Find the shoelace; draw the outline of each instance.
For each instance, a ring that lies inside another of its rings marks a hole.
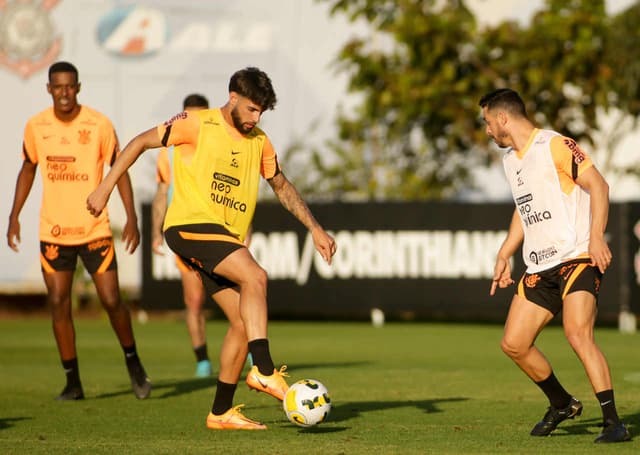
[[[232,412],[236,414],[240,414],[242,415],[241,411],[240,413],[240,408],[241,408],[245,406],[245,404],[239,404],[237,405],[232,407],[231,410]]]
[[[259,424],[259,422],[253,420],[243,415],[239,408],[241,408],[245,406],[245,404],[239,404],[231,408],[232,414],[236,416],[246,422],[248,422],[254,424]]]
[[[289,377],[289,375],[286,371],[287,369],[287,365],[282,365],[280,368],[280,370],[276,372],[278,374],[283,377]]]

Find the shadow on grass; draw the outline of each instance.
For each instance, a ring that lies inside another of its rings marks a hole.
[[[324,363],[320,362],[308,363],[296,363],[288,366],[287,373],[292,374],[296,374],[297,371],[302,370],[324,368],[346,368],[359,367],[372,364],[372,362],[366,361],[352,361],[348,362],[330,362]]]
[[[317,434],[328,434],[340,432],[345,431],[349,429],[348,427],[334,427],[336,426],[329,427],[325,427],[321,426],[314,426],[306,428],[301,428],[297,431],[302,434],[308,433]]]
[[[574,420],[569,420],[561,423],[558,427],[551,435],[553,437],[558,437],[574,435],[591,435],[595,438],[602,430],[602,419],[600,414],[598,413],[597,417],[585,418],[579,417]],[[632,438],[638,435],[638,430],[640,427],[640,412],[636,412],[635,414],[625,415],[620,415],[620,417],[627,427]]]
[[[193,378],[178,380],[152,381],[152,389],[150,399],[164,399],[194,392],[200,390],[210,388],[215,388],[216,380],[213,376],[206,378]],[[104,399],[124,395],[129,395],[133,393],[130,387],[125,388],[127,389],[101,394],[96,396],[97,399]]]
[[[5,418],[0,418],[0,430],[7,429],[13,427],[15,422],[19,422],[25,420],[31,420],[34,418],[30,417],[7,417]]]
[[[458,402],[467,401],[469,398],[459,397],[454,397],[450,398],[445,398],[428,400],[382,401],[360,401],[348,402],[332,407],[330,415],[327,420],[329,423],[340,422],[345,422],[359,417],[363,414],[371,412],[403,407],[415,407],[427,413],[434,413],[443,412],[438,405],[442,403]],[[311,427],[299,429],[299,433],[312,433],[317,434],[342,432],[349,429],[349,427],[343,426],[335,426],[325,427],[320,425]]]
[[[428,400],[382,401],[358,401],[343,403],[339,405],[332,407],[330,419],[331,422],[338,422],[347,421],[359,417],[361,414],[370,412],[403,407],[415,407],[427,413],[433,413],[444,412],[439,408],[439,404],[446,403],[467,401],[469,398],[461,397],[452,397],[450,398],[441,398]]]
[[[217,373],[211,377],[205,378],[189,378],[177,380],[152,380],[152,390],[150,398],[163,399],[177,396],[208,388],[215,389]],[[369,364],[371,362],[359,361],[354,362],[337,362],[296,364],[292,370],[286,372],[294,374],[299,370],[307,370],[317,368],[345,368],[358,367]],[[101,399],[124,395],[132,394],[132,390],[128,386],[126,389],[100,394],[95,397]],[[242,374],[239,384],[242,384],[249,368],[245,367]],[[295,377],[290,377],[290,382],[296,381],[303,378],[296,375]]]

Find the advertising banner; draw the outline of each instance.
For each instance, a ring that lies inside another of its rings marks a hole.
[[[513,204],[427,203],[340,203],[311,205],[311,210],[322,225],[335,237],[339,249],[329,267],[315,251],[311,236],[295,218],[277,203],[258,204],[250,248],[254,256],[269,274],[268,300],[270,316],[277,319],[367,319],[372,309],[380,309],[390,318],[409,320],[503,321],[515,287],[497,291],[494,297],[489,296],[495,256],[504,239],[513,211]],[[615,259],[604,280],[599,303],[599,322],[615,322],[622,304],[634,309],[638,296],[640,216],[639,204],[614,204],[611,209],[607,235]],[[183,308],[179,274],[172,255],[151,256],[149,241],[149,208],[145,207],[143,245],[143,306],[146,310]],[[524,270],[519,252],[514,258],[513,277],[517,280]]]

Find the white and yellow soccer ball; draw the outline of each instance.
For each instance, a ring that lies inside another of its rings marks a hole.
[[[308,427],[316,425],[324,421],[328,415],[331,409],[331,400],[327,389],[323,384],[316,380],[310,379],[303,379],[292,384],[287,391],[284,397],[283,406],[287,418],[293,423],[302,427]]]

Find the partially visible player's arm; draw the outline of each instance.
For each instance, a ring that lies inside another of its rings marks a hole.
[[[597,266],[603,274],[610,264],[612,259],[612,254],[608,245],[605,239],[605,232],[608,220],[609,204],[609,186],[605,179],[595,167],[592,166],[587,169],[576,179],[576,183],[590,194],[591,222],[590,228],[589,253],[592,261],[590,265]]]
[[[122,235],[122,240],[125,246],[125,250],[131,254],[133,253],[139,244],[140,240],[140,235],[138,226],[133,193],[131,182],[128,172],[126,172],[118,179],[117,183],[118,191],[124,206],[126,212],[127,218]]]
[[[168,184],[163,182],[158,182],[157,189],[152,204],[152,248],[153,252],[160,255],[164,254],[161,248],[163,244],[163,239],[162,226],[167,210]]]
[[[114,187],[130,167],[144,151],[153,148],[158,148],[162,145],[156,128],[154,127],[140,134],[130,141],[116,160],[107,175],[94,191],[87,197],[87,209],[92,215],[97,216],[101,213],[105,206]]]
[[[336,245],[335,241],[320,225],[314,217],[295,187],[287,179],[281,171],[268,181],[282,205],[291,213],[311,232],[314,242],[316,248],[328,264],[331,264],[331,259],[336,250]]]
[[[7,238],[8,246],[17,253],[18,249],[17,243],[21,243],[20,230],[19,215],[24,205],[32,187],[34,181],[37,163],[33,163],[27,160],[24,160],[20,171],[17,178],[13,204],[9,217],[9,221],[7,233]]]
[[[505,288],[514,283],[511,274],[510,260],[522,243],[524,237],[524,233],[518,212],[516,207],[514,211],[507,236],[498,252],[494,269],[494,274],[490,291],[490,295],[494,295],[497,287]]]

